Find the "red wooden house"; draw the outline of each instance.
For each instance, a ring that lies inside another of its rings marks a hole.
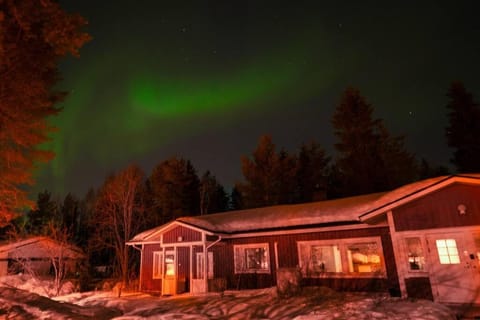
[[[202,292],[225,289],[263,288],[276,285],[277,270],[284,268],[299,268],[304,285],[324,285],[340,290],[362,290],[385,291],[404,296],[427,298],[445,302],[480,302],[480,226],[480,174],[439,177],[418,182],[388,192],[303,204],[277,206],[192,217],[185,217],[139,234],[127,243],[141,251],[140,290],[168,295],[186,292]]]

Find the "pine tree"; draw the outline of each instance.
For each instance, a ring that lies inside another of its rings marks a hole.
[[[480,108],[478,104],[474,102],[472,94],[467,91],[461,82],[453,82],[450,87],[448,92],[449,102],[446,107],[449,111],[448,116],[449,123],[446,129],[446,134],[448,146],[454,149],[453,157],[451,161],[456,167],[458,172],[480,172]]]
[[[377,138],[374,132],[378,122],[379,121],[373,120],[373,109],[360,94],[359,90],[352,88],[347,88],[343,95],[340,103],[337,107],[333,116],[334,133],[340,141],[334,145],[339,154],[336,164],[342,181],[341,192],[344,196],[364,193],[375,192],[374,182],[379,163],[375,147]]]
[[[254,151],[251,158],[243,156],[241,160],[242,164],[242,172],[245,179],[244,183],[237,184],[237,188],[240,192],[243,200],[243,204],[245,208],[260,207],[274,204],[273,203],[273,197],[275,180],[277,157],[275,150],[275,146],[272,141],[271,136],[267,135],[264,135],[260,137],[257,147]]]
[[[338,152],[338,157],[335,164],[335,168],[340,185],[338,196],[347,196],[384,191],[414,180],[417,171],[414,156],[405,150],[404,137],[392,137],[384,125],[382,119],[373,119],[373,108],[360,93],[357,89],[347,87],[340,102],[335,111],[332,122],[339,141],[335,146]]]
[[[27,213],[27,222],[25,226],[28,234],[39,235],[45,235],[49,223],[53,222],[59,224],[61,220],[59,216],[59,206],[57,202],[52,199],[51,193],[47,190],[39,193],[38,196],[35,209],[31,210]]]
[[[158,220],[164,223],[175,219],[182,216],[196,215],[200,213],[199,179],[193,166],[190,161],[180,158],[174,157],[158,164],[153,170],[151,175],[148,180],[151,193],[151,201],[153,208],[153,214],[158,216]]]
[[[25,187],[34,183],[32,172],[36,162],[47,161],[54,156],[51,152],[39,149],[39,145],[45,142],[53,129],[47,122],[47,118],[60,112],[54,105],[64,97],[63,93],[57,92],[54,88],[59,79],[57,65],[61,58],[68,54],[78,56],[78,50],[90,37],[79,30],[87,23],[81,16],[68,14],[60,8],[58,1],[50,0],[39,1],[23,0],[0,0],[0,227],[8,223],[20,210],[32,205]]]
[[[319,144],[312,142],[309,144],[302,144],[299,152],[296,173],[296,181],[297,191],[296,202],[302,203],[307,202],[325,200],[327,193],[327,188],[328,166],[330,159],[326,154],[325,150],[322,149]]]
[[[288,154],[284,149],[277,154],[275,147],[269,135],[264,135],[260,137],[258,144],[251,157],[242,156],[242,171],[245,179],[245,183],[237,183],[236,188],[240,193],[244,208],[260,207],[287,203],[291,203],[294,195],[294,177],[296,165],[296,159]]]
[[[276,175],[276,183],[275,188],[276,192],[274,200],[274,204],[288,204],[296,202],[296,181],[297,159],[295,155],[290,155],[286,150],[282,148],[277,156]]]
[[[199,190],[200,194],[200,215],[206,214],[226,211],[228,208],[228,197],[226,193],[224,188],[211,173],[207,170],[202,176],[200,180]]]

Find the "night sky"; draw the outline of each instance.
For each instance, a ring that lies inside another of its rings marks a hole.
[[[58,128],[51,145],[56,154],[54,161],[39,170],[36,190],[48,190],[59,196],[69,191],[82,197],[89,187],[98,188],[108,174],[123,168],[132,162],[140,165],[148,175],[156,164],[173,156],[188,158],[201,175],[208,168],[226,188],[242,179],[240,156],[252,154],[261,134],[271,134],[276,145],[295,153],[302,142],[318,141],[332,156],[334,139],[331,118],[343,90],[348,86],[357,87],[375,109],[375,116],[383,118],[392,134],[405,134],[409,151],[438,164],[447,165],[452,152],[446,146],[445,138],[447,90],[452,80],[461,80],[479,102],[480,98],[480,5],[478,1],[313,1],[181,1],[70,1],[59,1],[67,11],[79,13],[89,20],[88,31],[94,39],[82,48],[80,59],[69,58],[60,65],[63,80],[58,87],[71,92],[61,107],[65,109],[53,120]]]

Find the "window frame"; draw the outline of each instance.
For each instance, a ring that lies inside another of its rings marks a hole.
[[[271,272],[270,250],[269,243],[254,243],[250,244],[237,244],[233,245],[234,265],[234,274],[250,274],[254,273],[261,274],[270,274]],[[247,268],[247,261],[245,257],[247,249],[265,249],[265,259],[267,264],[267,268],[256,269],[254,268]],[[241,252],[241,257],[238,256],[237,252]],[[237,268],[241,265],[242,269]]]
[[[443,238],[441,239],[435,239],[435,246],[438,260],[440,265],[457,265],[461,264],[460,254],[458,248],[456,239],[452,238]],[[445,250],[446,253],[442,254],[441,251],[441,247]],[[445,245],[440,247],[439,245],[441,241]],[[449,245],[449,242],[453,242],[454,246]],[[445,258],[448,260],[446,262]]]
[[[387,278],[385,260],[381,237],[377,236],[372,237],[363,237],[340,239],[306,240],[308,241],[297,241],[297,249],[299,266],[304,277],[311,278]],[[307,251],[309,252],[313,246],[332,246],[338,248],[340,259],[341,271],[337,272],[315,272],[309,269],[308,263],[306,264],[304,260],[304,255],[305,249],[301,248],[306,246]],[[353,272],[349,271],[350,267],[350,262],[347,254],[349,246],[362,244],[366,244],[369,243],[375,243],[380,260],[380,271],[370,272]]]
[[[412,274],[419,273],[428,273],[428,262],[427,264],[428,256],[427,258],[428,252],[428,248],[427,244],[425,240],[425,237],[417,234],[413,234],[411,235],[406,235],[402,237],[402,242],[404,249],[404,262],[406,266],[407,272]],[[409,249],[407,241],[407,239],[412,239],[415,238],[419,239],[419,242],[422,250],[423,260],[423,268],[417,269],[412,269],[410,264]]]

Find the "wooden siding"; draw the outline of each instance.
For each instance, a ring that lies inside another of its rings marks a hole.
[[[162,283],[160,279],[153,279],[153,251],[162,251],[159,244],[149,244],[144,246],[143,258],[142,265],[142,277],[141,290],[148,292],[161,292]]]
[[[177,262],[177,294],[183,293],[185,292],[189,292],[190,276],[190,247],[177,247],[177,258],[176,256]]]
[[[163,234],[163,243],[176,243],[178,242],[180,236],[183,240],[179,242],[189,242],[200,241],[202,240],[202,236],[200,232],[183,226],[177,226],[170,230],[169,230]]]
[[[420,299],[427,299],[433,301],[433,297],[431,285],[430,278],[426,277],[417,277],[405,279],[406,290],[409,298]]]
[[[326,278],[320,279],[316,278],[304,279],[304,285],[327,285],[335,289],[344,290],[371,290],[390,291],[395,293],[399,292],[398,278],[390,235],[387,227],[374,228],[305,233],[301,234],[289,234],[277,236],[263,236],[247,238],[228,239],[216,245],[211,249],[214,253],[215,267],[215,276],[226,279],[227,289],[239,289],[262,288],[276,285],[276,272],[274,243],[277,243],[279,256],[278,260],[279,268],[294,268],[299,266],[297,245],[297,241],[340,239],[356,238],[377,236],[381,238],[387,275],[387,279],[373,278]],[[234,266],[233,245],[240,244],[251,244],[254,243],[268,243],[269,247],[271,274],[234,274]]]
[[[393,217],[396,231],[418,230],[425,229],[454,227],[480,225],[480,187],[471,185],[456,183],[439,190],[393,210]],[[467,207],[465,215],[460,215],[457,208],[459,204],[463,204]]]

